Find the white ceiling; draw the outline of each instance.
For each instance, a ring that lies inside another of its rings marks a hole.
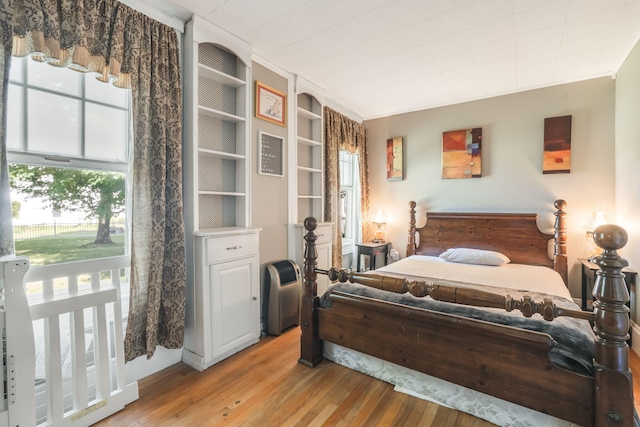
[[[327,97],[367,119],[603,76],[613,76],[640,37],[640,0],[170,0],[249,42],[257,55],[289,72],[300,75],[324,89]]]

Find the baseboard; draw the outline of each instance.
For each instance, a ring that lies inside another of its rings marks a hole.
[[[197,370],[202,372],[205,368],[204,359],[196,354],[186,349],[183,349],[182,360],[184,363],[192,367]]]
[[[186,349],[183,349],[182,360],[184,363],[200,371],[202,371],[208,368],[224,359],[229,357],[242,350],[258,342],[260,338],[256,337],[248,341],[246,341],[227,350],[211,360],[205,361],[204,358]]]
[[[152,359],[147,359],[145,355],[139,357],[125,364],[127,382],[133,382],[157,372],[181,361],[182,349],[166,349],[165,347],[158,345]]]

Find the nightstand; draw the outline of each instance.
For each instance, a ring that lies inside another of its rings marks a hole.
[[[587,303],[588,296],[590,297],[595,283],[596,273],[600,268],[595,264],[586,259],[579,258],[578,260],[581,264],[582,290],[582,297],[581,306],[582,310],[588,310]],[[636,285],[637,277],[637,272],[630,268],[626,267],[622,271],[625,275],[625,281],[628,291],[631,285]],[[588,291],[590,295],[586,295]],[[627,303],[628,307],[631,304]]]
[[[378,255],[383,255],[382,266],[386,265],[389,253],[390,243],[382,243],[364,242],[360,244],[356,244],[357,248],[357,272],[361,272],[361,255],[369,255],[369,264],[367,270],[375,270],[377,266],[376,261]]]

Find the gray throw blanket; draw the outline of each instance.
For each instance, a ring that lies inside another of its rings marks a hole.
[[[558,344],[550,350],[550,360],[558,366],[577,372],[590,375],[592,370],[595,347],[595,335],[589,322],[585,320],[563,317],[558,318],[550,322],[545,320],[537,314],[530,318],[526,318],[518,311],[508,312],[499,309],[481,308],[451,303],[436,301],[429,297],[415,297],[409,293],[399,294],[380,290],[357,284],[346,284],[338,283],[329,288],[320,301],[320,307],[329,308],[332,304],[328,297],[331,291],[336,291],[383,300],[405,305],[491,322],[549,334]],[[574,302],[564,298],[534,292],[500,288],[482,287],[483,290],[503,295],[511,295],[514,299],[518,299],[525,295],[531,296],[536,302],[540,302],[546,297],[551,297],[556,305],[563,308],[580,310]]]

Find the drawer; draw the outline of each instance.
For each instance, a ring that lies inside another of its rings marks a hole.
[[[332,240],[332,225],[323,225],[323,226],[316,227],[318,228],[313,232],[317,235],[316,245],[320,245],[326,243],[330,243]]]
[[[259,243],[258,234],[254,233],[250,234],[243,234],[215,237],[210,237],[206,239],[206,244],[207,264],[210,264],[253,255],[259,253]]]

